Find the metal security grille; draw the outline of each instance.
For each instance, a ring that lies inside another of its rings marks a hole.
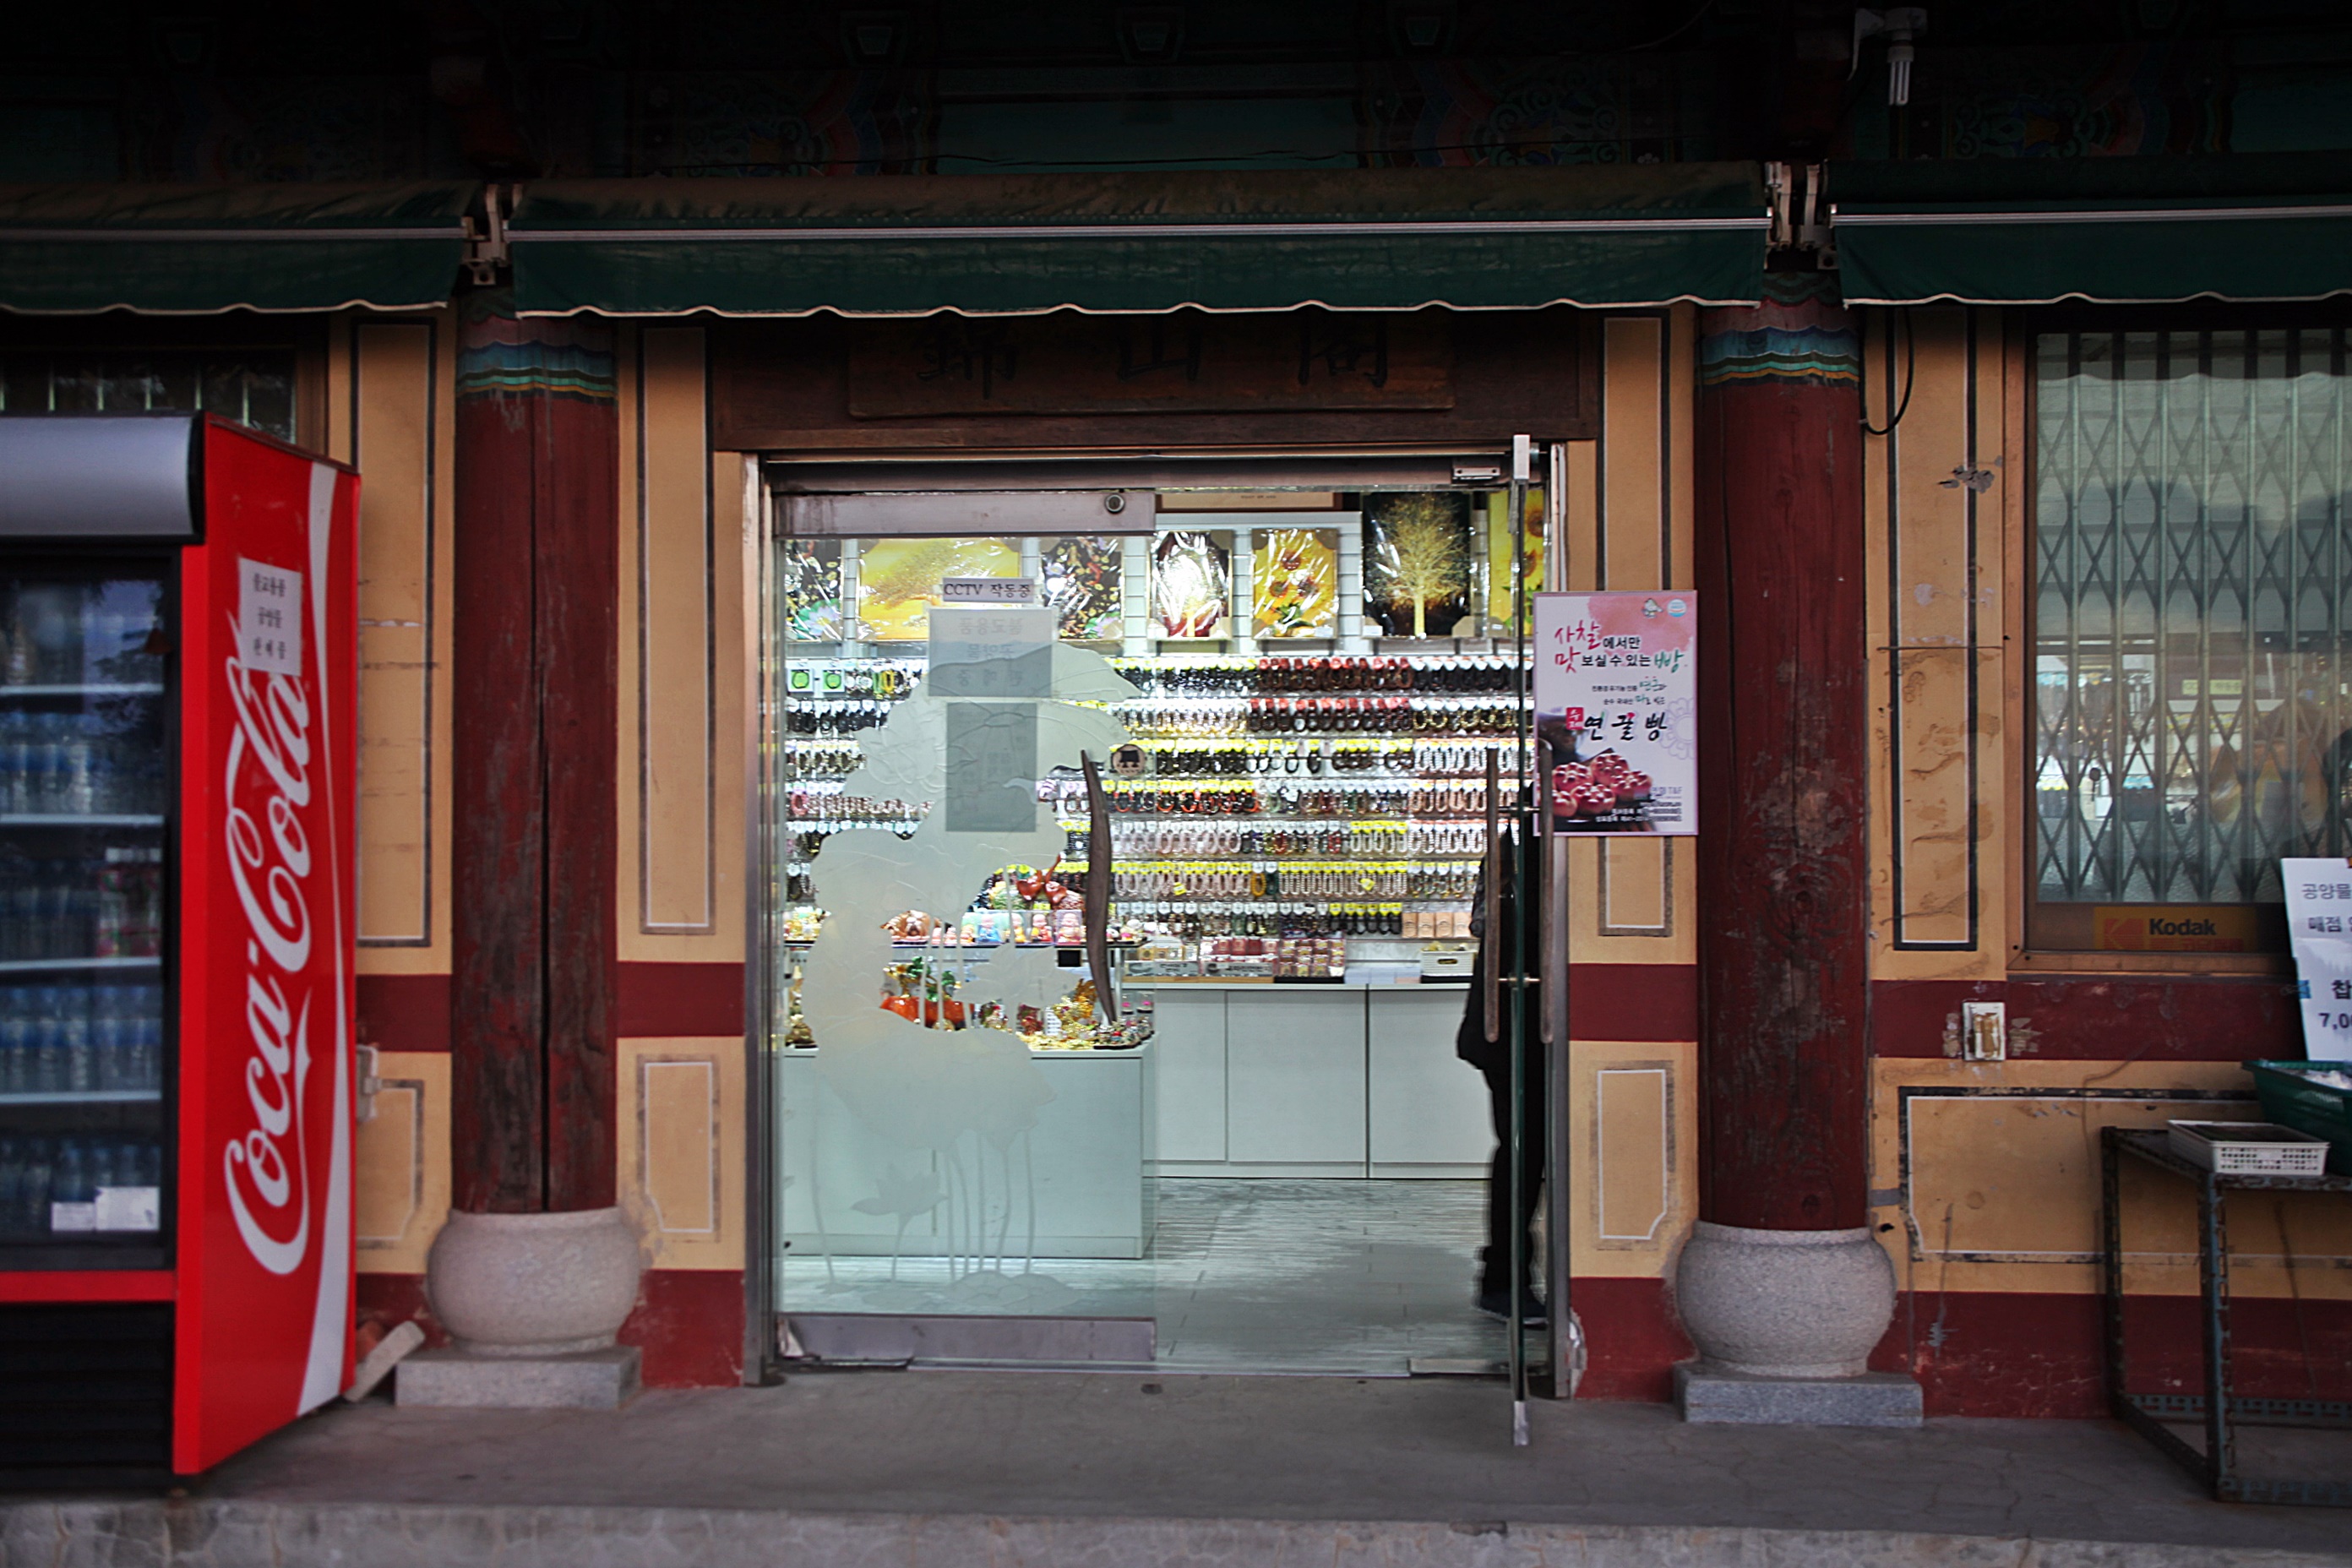
[[[2270,903],[2279,900],[2278,857],[2345,853],[2345,765],[2352,757],[2345,638],[2352,605],[2352,543],[2344,534],[2352,440],[2347,426],[2345,331],[2326,330],[2048,333],[2038,337],[2034,727],[2038,899],[2045,903]]]
[[[87,412],[212,412],[289,441],[294,439],[294,353],[265,351],[50,352],[0,352],[0,414]]]

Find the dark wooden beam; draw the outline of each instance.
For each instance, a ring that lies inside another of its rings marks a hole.
[[[482,295],[463,305],[456,426],[453,967],[451,988],[453,1203],[461,1210],[510,1212],[604,1206],[614,1202],[616,814],[617,427],[610,328],[594,324],[516,320],[500,295]]]
[[[1702,607],[1699,883],[1701,1216],[1717,1223],[1764,1229],[1839,1229],[1865,1224],[1868,978],[1868,677],[1858,349],[1846,313],[1811,276],[1775,279],[1766,306],[1705,312],[1696,440],[1697,584]]]
[[[529,399],[506,395],[496,370],[513,322],[470,303],[461,327],[453,460],[456,522],[453,559],[453,959],[451,996],[453,1205],[463,1211],[530,1212],[543,1207],[544,933],[540,910],[545,848],[532,595],[535,502]]]
[[[607,367],[602,401],[575,391],[549,395],[541,467],[534,591],[547,842],[545,877],[546,1203],[551,1210],[604,1207],[615,1202],[617,763],[618,430],[611,381],[612,330],[599,323],[566,321],[541,324],[541,331],[562,336],[570,361]]]

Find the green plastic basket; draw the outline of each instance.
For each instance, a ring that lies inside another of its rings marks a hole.
[[[2252,1074],[2265,1120],[2329,1141],[2328,1171],[2335,1174],[2352,1174],[2352,1090],[2314,1082],[2305,1075],[2315,1068],[2352,1074],[2352,1062],[2328,1061],[2250,1060],[2242,1064]]]

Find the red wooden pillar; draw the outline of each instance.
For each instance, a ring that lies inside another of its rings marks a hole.
[[[1850,1228],[1866,1224],[1868,689],[1859,352],[1853,330],[1826,276],[1774,274],[1761,306],[1703,311],[1696,447],[1697,583],[1703,595],[1698,942],[1703,1004],[1700,1054],[1701,1218],[1766,1231]]]
[[[616,765],[618,434],[612,329],[592,321],[517,319],[504,292],[468,295],[462,305],[454,459],[455,538],[452,1068],[453,1204],[463,1211],[514,1212],[599,1208],[615,1202]]]

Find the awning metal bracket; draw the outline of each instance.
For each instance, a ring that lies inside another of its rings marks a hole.
[[[1768,246],[1770,250],[1811,252],[1818,268],[1828,270],[1836,267],[1836,253],[1826,192],[1825,165],[1819,163],[1794,165],[1778,161],[1765,164],[1765,178],[1770,204]]]
[[[466,237],[463,263],[470,282],[478,287],[491,287],[511,262],[505,220],[507,212],[511,210],[517,188],[491,183],[483,187],[483,216],[478,220],[469,213],[463,220]]]

